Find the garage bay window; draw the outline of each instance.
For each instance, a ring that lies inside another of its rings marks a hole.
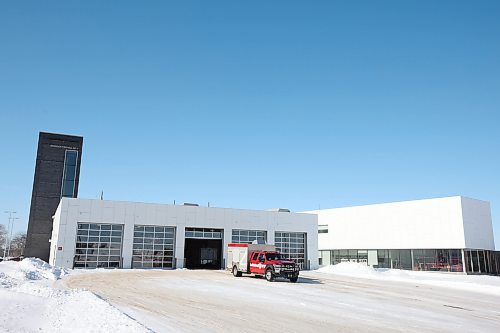
[[[175,227],[135,225],[134,230],[133,255],[132,260],[132,268],[174,268],[174,261]]]
[[[83,223],[78,223],[74,263],[74,268],[117,268],[121,267],[122,257],[122,251],[123,225],[109,224]]]
[[[275,232],[275,244],[278,251],[283,254],[284,258],[292,260],[296,262],[300,267],[300,269],[307,269],[306,262],[306,233],[296,232]]]
[[[254,240],[267,242],[267,231],[257,230],[249,230],[233,229],[232,232],[232,242],[235,243],[244,243],[251,244]]]

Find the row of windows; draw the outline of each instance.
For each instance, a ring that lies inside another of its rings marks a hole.
[[[157,238],[175,238],[175,234],[172,232],[164,232],[166,233],[160,232],[155,233],[149,232],[134,232],[134,237],[138,237]]]
[[[168,262],[172,262],[172,257],[168,255],[148,255],[138,256],[136,255],[132,257],[133,261],[137,262],[140,261],[154,261],[158,262],[159,261]]]
[[[174,263],[165,261],[166,262],[144,261],[136,261],[138,262],[133,261],[132,266],[133,268],[138,269],[145,269],[156,268],[160,269],[167,268],[172,268]]]
[[[247,230],[233,229],[232,232],[232,242],[235,243],[251,243],[255,240],[267,241],[267,231]]]
[[[173,244],[133,244],[133,249],[141,250],[142,249],[155,249],[159,250],[164,249],[169,250],[174,248]]]
[[[153,232],[160,233],[173,230],[173,228],[172,227],[158,226],[153,226],[139,225],[135,225],[134,227],[134,231],[143,232]]]
[[[89,230],[123,230],[123,225],[119,224],[106,224],[88,223],[79,223],[78,225],[78,229],[80,230],[84,229]]]
[[[75,268],[87,268],[91,269],[98,268],[120,268],[121,266],[119,261],[115,262],[99,262],[81,261],[77,261],[73,264]]]
[[[101,248],[97,249],[88,249],[78,248],[74,251],[76,255],[85,255],[83,254],[92,255],[120,255],[122,250],[118,249]]]
[[[121,243],[122,240],[121,237],[117,237],[101,236],[102,237],[94,236],[89,237],[85,236],[77,236],[77,242],[82,242],[82,243],[86,242],[91,243]]]
[[[123,248],[121,242],[112,243],[110,242],[80,242],[76,243],[76,249],[99,248],[104,248],[119,249]]]
[[[218,229],[198,228],[186,228],[185,231],[185,237],[188,238],[205,238],[222,239],[223,231]]]
[[[112,230],[89,230],[81,229],[83,230],[78,230],[77,235],[80,236],[117,236],[121,237],[122,231],[120,230],[110,231]]]
[[[104,255],[100,256],[92,255],[87,255],[83,254],[81,255],[76,255],[75,257],[75,261],[95,261],[104,262],[113,261],[118,262],[122,259],[121,258],[118,254],[118,256]]]
[[[367,264],[377,268],[386,268],[427,271],[446,271],[459,272],[463,271],[461,256],[461,251],[457,249],[436,249],[414,250],[405,249],[387,250],[382,249],[376,250],[350,250],[323,250],[319,252],[320,265],[326,265],[335,264],[343,262],[358,262]],[[369,253],[373,253],[373,257],[370,257]]]
[[[174,243],[174,239],[172,238],[166,239],[160,238],[156,238],[150,237],[152,238],[147,238],[143,237],[145,238],[134,238],[134,244],[172,244]]]
[[[283,237],[275,236],[275,241],[292,242],[296,243],[300,243],[304,241],[304,238],[294,237]]]
[[[232,236],[240,236],[259,237],[266,237],[267,235],[267,231],[261,230],[247,230],[237,229],[233,229],[232,232]]]
[[[173,256],[173,250],[154,250],[150,249],[152,250],[133,250],[133,256]]]
[[[301,239],[305,239],[305,233],[289,232],[276,232],[275,235],[276,238],[280,237],[285,238],[292,238]]]

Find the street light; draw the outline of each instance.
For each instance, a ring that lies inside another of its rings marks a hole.
[[[6,251],[8,256],[10,255],[10,251],[12,236],[14,219],[15,220],[20,218],[14,217],[12,216],[18,212],[13,211],[4,211],[4,213],[9,214],[8,221],[7,233],[8,239],[8,244],[7,241],[4,245],[4,252],[3,257],[5,260]]]

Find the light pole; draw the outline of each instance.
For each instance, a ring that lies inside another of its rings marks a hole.
[[[7,244],[7,239],[4,248],[4,252],[3,256],[5,260],[6,251],[8,257],[10,254],[10,249],[12,236],[13,226],[14,220],[19,218],[13,216],[13,214],[14,214],[18,213],[14,211],[4,211],[4,213],[9,214],[7,232],[8,242]]]

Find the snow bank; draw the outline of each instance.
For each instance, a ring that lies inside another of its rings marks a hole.
[[[490,294],[500,295],[500,277],[490,276],[466,275],[459,273],[425,272],[370,267],[365,264],[349,262],[339,263],[340,264],[325,266],[315,271],[321,273],[348,276],[367,279],[406,282],[443,287]]]
[[[27,258],[20,262],[0,262],[0,315],[0,331],[5,332],[33,331],[64,332],[68,331],[87,332],[148,332],[149,330],[108,303],[87,290],[63,290],[54,287],[54,282],[70,273],[69,271],[58,267],[54,267],[39,259]]]

